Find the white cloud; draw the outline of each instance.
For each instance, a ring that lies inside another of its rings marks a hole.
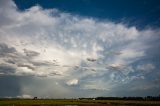
[[[147,64],[142,64],[137,66],[137,70],[148,72],[149,72],[155,69],[156,68],[153,64],[149,63]]]
[[[29,75],[31,75],[29,74],[34,75],[34,71],[31,71],[33,70],[26,67],[20,67],[19,69],[19,73],[17,70],[18,74],[22,74],[23,75],[24,74],[25,76],[25,74]]]
[[[145,51],[136,51],[133,49],[124,49],[126,50],[122,50],[120,56],[120,57],[124,59],[128,59],[137,58],[145,55],[144,52]]]
[[[33,98],[33,96],[26,94],[24,94],[20,96],[17,96],[17,98],[20,98],[31,99]]]
[[[79,79],[74,79],[67,81],[67,83],[66,84],[70,86],[73,85],[77,85],[79,81],[77,80]]]

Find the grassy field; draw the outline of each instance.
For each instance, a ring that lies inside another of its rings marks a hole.
[[[129,100],[131,101],[127,100],[74,100],[70,99],[58,100],[44,99],[46,100],[40,99],[36,100],[22,99],[1,99],[0,102],[0,106],[160,106],[160,101],[137,101]]]

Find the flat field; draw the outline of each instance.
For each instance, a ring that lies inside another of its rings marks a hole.
[[[81,100],[65,99],[39,99],[35,100],[29,99],[0,99],[0,106],[160,106],[160,101],[143,101],[127,100]]]

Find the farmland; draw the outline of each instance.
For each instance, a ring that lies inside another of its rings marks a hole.
[[[160,106],[160,101],[146,101],[130,100],[84,100],[68,99],[39,99],[35,100],[29,99],[0,99],[0,106]]]

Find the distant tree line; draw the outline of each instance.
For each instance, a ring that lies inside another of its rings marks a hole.
[[[98,97],[94,99],[97,100],[152,100],[150,101],[154,100],[152,101],[156,100],[154,101],[160,101],[160,95],[158,96],[153,96],[139,97]]]

